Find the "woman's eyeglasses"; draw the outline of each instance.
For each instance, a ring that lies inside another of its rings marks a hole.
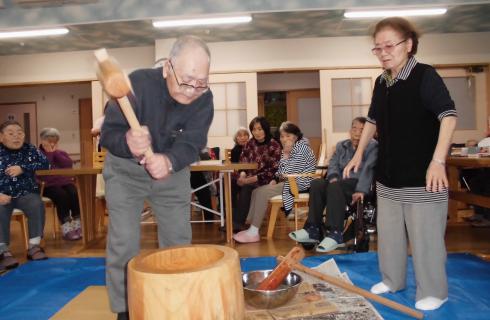
[[[383,50],[388,53],[392,53],[394,51],[395,47],[407,41],[409,39],[405,39],[395,44],[390,44],[383,46],[375,47],[371,49],[371,50],[374,55],[378,55],[382,53]]]

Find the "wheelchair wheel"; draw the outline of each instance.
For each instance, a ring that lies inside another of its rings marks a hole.
[[[357,237],[356,239],[355,252],[368,252],[369,250],[369,234],[368,234],[365,229],[362,235]]]

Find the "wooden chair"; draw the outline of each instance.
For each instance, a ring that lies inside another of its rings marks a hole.
[[[24,245],[26,250],[28,250],[28,242],[29,238],[27,225],[27,221],[25,215],[23,211],[19,209],[14,209],[12,213],[12,220],[19,222],[21,230],[21,234],[23,235],[24,239]]]
[[[57,230],[59,230],[59,223],[57,215],[56,207],[50,198],[46,197],[43,196],[44,193],[45,183],[44,181],[40,182],[40,194],[45,207],[45,212],[48,212],[48,208],[51,213],[52,213],[53,221],[53,230],[52,234],[54,239],[57,239]]]
[[[19,209],[14,208],[11,219],[18,222],[20,224],[21,232],[24,238],[24,245],[27,251],[28,249],[28,242],[29,238],[28,229],[27,219],[23,211]],[[49,198],[45,197],[41,197],[46,209],[47,208],[51,208],[53,219],[53,238],[57,239],[56,238],[56,232],[58,229],[58,222],[56,208],[53,202]],[[44,182],[40,182],[40,193],[42,196],[44,189]]]
[[[229,149],[228,148],[224,149],[224,158],[225,162],[231,162],[231,150],[233,149]]]
[[[296,180],[297,177],[310,177],[319,178],[324,176],[326,167],[325,165],[326,159],[326,145],[323,143],[320,147],[319,155],[317,163],[317,170],[313,173],[294,174],[284,175],[288,180],[290,186],[290,190],[294,197],[295,225],[295,230],[298,230],[298,208],[304,206],[308,206],[309,200],[309,193],[300,193]],[[267,235],[267,239],[272,239],[276,223],[278,216],[284,218],[282,214],[279,214],[283,205],[282,195],[272,197],[269,201],[270,213]]]
[[[21,228],[21,232],[23,235],[26,249],[28,249],[28,238],[29,240],[27,225],[27,221],[24,213],[21,209],[14,208],[11,219],[15,221],[19,222]],[[53,238],[56,239],[56,232],[58,229],[58,224],[56,208],[54,204],[50,199],[46,197],[41,197],[46,209],[50,208],[52,213],[53,219]],[[40,193],[42,196],[44,189],[44,182],[40,182]]]
[[[104,165],[104,162],[107,151],[94,151],[93,154],[93,167],[102,169]]]

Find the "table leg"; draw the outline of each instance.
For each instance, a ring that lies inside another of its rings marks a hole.
[[[95,197],[96,179],[96,175],[78,175],[75,179],[79,202],[83,237],[82,240],[84,249],[93,243],[96,239],[97,232],[96,213]]]
[[[225,172],[224,173],[225,203],[226,223],[226,239],[228,243],[233,244],[233,225],[231,195],[231,172],[227,171]]]
[[[449,191],[458,191],[459,189],[459,169],[455,166],[448,166],[448,173]],[[448,215],[449,217],[448,224],[453,224],[457,223],[458,201],[454,200],[449,197],[448,206]]]

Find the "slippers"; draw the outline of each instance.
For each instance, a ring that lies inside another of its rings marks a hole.
[[[27,256],[28,260],[36,261],[49,259],[45,253],[43,248],[42,248],[38,245],[34,245],[34,246],[29,249],[28,248]]]
[[[246,230],[244,230],[233,235],[233,239],[238,242],[241,243],[248,243],[259,242],[260,240],[260,235],[258,234],[254,235],[250,235],[248,231]]]
[[[338,243],[333,239],[329,237],[325,237],[319,244],[316,249],[317,252],[323,253],[331,251],[336,249],[340,247],[344,247],[346,245],[343,243]]]
[[[289,237],[293,240],[302,243],[318,243],[318,240],[311,238],[310,237],[308,232],[304,229],[300,229],[289,233]]]

